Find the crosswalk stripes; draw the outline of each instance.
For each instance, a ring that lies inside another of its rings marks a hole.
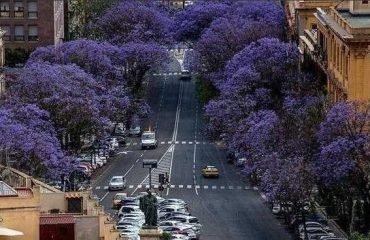
[[[185,185],[182,184],[178,185],[169,185],[166,187],[173,189],[190,189],[197,188],[195,189],[216,190],[251,190],[255,191],[259,190],[255,187],[245,186],[227,186],[223,185],[219,186],[215,185],[207,186],[209,185]],[[149,184],[143,183],[145,184],[134,185],[130,185],[126,188],[131,189],[133,189],[137,187],[139,189],[145,189],[149,188]],[[105,189],[103,190],[108,190],[108,186],[95,186],[94,189],[96,190],[100,190]],[[157,189],[159,188],[159,184],[152,184],[152,188]]]
[[[218,143],[208,142],[201,142],[197,141],[193,140],[195,141],[162,141],[158,143],[161,145],[169,144],[167,145],[176,144],[186,145],[187,144],[192,145],[197,144],[197,145],[201,144],[206,145],[215,145],[219,146],[222,145],[221,143],[217,142]],[[127,145],[125,146],[136,146],[141,144],[138,142],[129,142],[125,144]]]

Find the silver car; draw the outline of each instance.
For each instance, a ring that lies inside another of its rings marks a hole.
[[[126,186],[126,182],[125,177],[121,176],[113,176],[110,181],[108,187],[109,190],[123,190]]]

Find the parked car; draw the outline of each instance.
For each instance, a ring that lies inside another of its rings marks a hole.
[[[129,135],[132,136],[140,136],[141,134],[141,127],[139,126],[132,126],[129,130]]]
[[[199,221],[196,217],[192,216],[179,215],[177,216],[170,217],[166,220],[172,220],[187,224],[191,225],[198,228],[201,228],[202,226],[199,222]]]
[[[170,220],[166,220],[164,221],[160,221],[158,224],[159,227],[172,226],[185,226],[193,229],[193,231],[197,233],[198,231],[199,233],[200,229],[192,225],[184,223],[178,221]]]
[[[159,214],[159,216],[161,212],[162,214],[163,216],[163,213],[172,212],[181,212],[185,213],[187,212],[186,208],[181,205],[167,205],[163,206],[158,209]]]
[[[130,205],[128,206],[122,206],[118,212],[118,217],[121,218],[125,215],[123,214],[137,212],[142,212],[139,207],[140,206]]]
[[[113,176],[110,180],[108,186],[108,190],[123,190],[126,186],[126,181],[125,177],[121,176]]]
[[[307,235],[308,234],[315,234],[313,233],[319,234],[323,234],[334,237],[335,235],[331,232],[329,232],[319,227],[308,227],[310,228],[306,228]],[[299,235],[300,239],[302,240],[306,240],[304,231],[302,231]]]
[[[156,138],[156,133],[152,131],[144,131],[141,137],[141,147],[142,149],[149,148],[157,148],[158,144],[158,142]]]
[[[189,237],[184,235],[178,234],[171,234],[171,240],[189,240]]]
[[[121,201],[123,199],[127,197],[127,194],[125,193],[118,193],[113,197],[112,204],[112,208],[117,209],[118,209],[122,206]]]
[[[199,237],[192,229],[185,226],[170,226],[166,227],[161,227],[161,229],[165,232],[167,232],[171,234],[181,234],[187,236],[188,236],[188,238],[192,240],[194,239],[198,239]]]
[[[133,205],[139,206],[139,200],[134,197],[125,197],[125,198],[121,200],[121,204],[122,206]]]
[[[219,176],[219,170],[214,166],[205,166],[202,170],[202,176],[205,177],[214,177],[218,178]]]
[[[159,204],[159,206],[172,205],[179,205],[184,207],[187,208],[187,203],[181,199],[177,199],[173,198],[171,199],[166,199]]]

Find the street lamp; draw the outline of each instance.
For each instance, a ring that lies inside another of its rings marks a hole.
[[[149,170],[149,189],[151,189],[152,185],[151,177],[151,173],[153,168],[157,168],[158,164],[158,160],[156,159],[143,159],[143,168],[148,168]]]

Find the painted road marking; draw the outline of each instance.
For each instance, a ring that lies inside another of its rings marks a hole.
[[[212,189],[217,189],[217,186],[212,186]]]
[[[193,144],[193,142],[191,141],[189,141],[189,144]]]
[[[220,189],[225,189],[225,186],[220,186]]]
[[[168,141],[168,144],[172,144],[172,141]]]
[[[137,145],[139,143],[134,143],[131,145]]]
[[[129,189],[132,189],[134,186],[133,185],[129,185]]]
[[[195,188],[198,189],[200,188],[200,185],[196,185]]]
[[[175,141],[175,144],[179,144],[179,141]]]
[[[179,185],[179,188],[182,189],[183,187],[183,185]]]
[[[243,188],[241,186],[237,186],[237,189],[240,190]]]
[[[203,186],[204,189],[208,189],[208,186],[206,185]]]
[[[161,144],[165,144],[165,142],[161,142]]]
[[[175,185],[171,185],[170,188],[175,188]]]
[[[108,188],[108,186],[104,186],[104,189],[107,190]]]
[[[100,186],[98,186],[94,189],[99,190],[100,188]]]
[[[192,185],[187,185],[187,189],[191,189],[192,187]]]
[[[186,144],[186,141],[182,141],[182,144]]]
[[[235,188],[232,186],[227,187],[231,190]]]

